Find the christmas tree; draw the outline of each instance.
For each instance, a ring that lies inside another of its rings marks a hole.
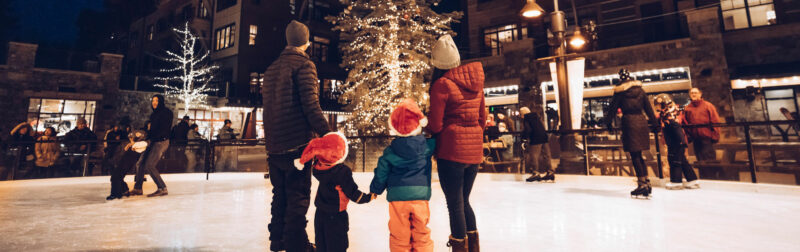
[[[180,52],[166,51],[167,56],[161,59],[172,64],[174,68],[162,69],[160,72],[173,75],[162,77],[157,77],[154,79],[165,82],[165,84],[157,84],[156,87],[164,88],[166,96],[177,98],[184,103],[184,114],[188,114],[190,107],[200,103],[204,102],[208,95],[205,93],[217,91],[208,85],[214,77],[213,72],[219,66],[212,65],[208,65],[206,61],[209,55],[209,50],[204,50],[198,53],[196,47],[199,38],[192,33],[187,22],[181,29],[175,28],[173,29],[180,40]]]
[[[388,133],[387,122],[392,106],[405,98],[415,99],[424,109],[428,97],[427,93],[429,86],[424,77],[432,70],[429,64],[430,50],[437,38],[446,34],[455,35],[449,26],[463,15],[459,12],[440,14],[431,10],[430,4],[438,4],[439,0],[341,0],[346,8],[340,15],[327,18],[341,34],[343,58],[343,66],[350,72],[343,86],[342,100],[349,102],[353,113],[347,123],[350,129],[361,135],[376,135]]]

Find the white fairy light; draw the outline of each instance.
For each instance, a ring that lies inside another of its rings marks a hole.
[[[190,30],[188,22],[181,28],[172,28],[181,40],[180,43],[181,52],[166,51],[167,56],[161,59],[173,64],[174,68],[162,69],[159,72],[166,73],[174,73],[174,75],[165,77],[156,77],[155,79],[166,83],[164,84],[157,84],[154,86],[163,88],[166,96],[180,99],[184,104],[184,114],[188,114],[190,107],[194,106],[196,107],[198,103],[202,104],[207,98],[207,92],[213,92],[217,89],[208,86],[210,82],[214,77],[213,71],[219,66],[211,65],[207,65],[205,61],[209,55],[208,51],[202,52],[199,56],[195,54],[195,46],[198,39]],[[176,86],[170,85],[170,83],[180,83]]]

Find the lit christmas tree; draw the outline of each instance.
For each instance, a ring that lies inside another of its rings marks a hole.
[[[165,88],[165,96],[177,98],[184,103],[184,113],[188,114],[190,107],[195,106],[199,103],[203,103],[207,97],[207,92],[215,92],[217,89],[208,86],[214,76],[213,72],[219,66],[211,65],[207,65],[206,60],[210,54],[208,50],[196,53],[196,49],[198,38],[190,30],[188,22],[181,29],[173,28],[176,34],[180,40],[180,52],[165,51],[168,57],[161,58],[175,66],[169,69],[162,69],[161,73],[170,73],[174,75],[163,77],[156,77],[155,79],[161,81],[165,81],[167,84],[157,84],[156,87]]]
[[[405,98],[415,99],[423,109],[427,103],[429,83],[425,83],[425,75],[430,74],[431,68],[429,64],[430,49],[438,37],[447,34],[456,36],[449,26],[463,15],[459,12],[439,14],[430,9],[431,4],[438,4],[439,0],[341,0],[346,8],[340,15],[327,18],[341,34],[342,41],[343,65],[349,72],[347,79],[342,87],[343,91],[342,99],[351,103],[352,115],[347,123],[350,130],[357,130],[360,135],[375,135],[388,133],[387,122],[392,106]]]

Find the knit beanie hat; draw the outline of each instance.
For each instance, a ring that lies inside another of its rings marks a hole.
[[[454,68],[460,66],[460,57],[458,49],[450,35],[444,35],[437,40],[432,48],[431,53],[431,64],[435,67],[439,69],[446,70]]]
[[[309,41],[309,31],[307,26],[301,23],[294,20],[286,27],[286,35],[287,45],[297,47],[307,44]]]
[[[428,123],[427,119],[421,111],[417,104],[411,99],[405,99],[394,108],[389,118],[389,122],[390,134],[402,137],[406,137],[420,134],[423,127],[425,127]]]
[[[322,137],[311,140],[304,150],[300,158],[294,160],[294,164],[297,169],[301,171],[304,167],[304,164],[315,159],[317,160],[314,169],[321,170],[326,170],[336,165],[344,162],[348,154],[348,143],[344,134],[337,132],[331,132]]]

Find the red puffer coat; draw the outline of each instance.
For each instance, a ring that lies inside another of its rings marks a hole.
[[[437,158],[467,164],[480,164],[483,159],[483,133],[486,121],[486,115],[483,89],[484,85],[484,72],[480,62],[474,62],[451,69],[440,78],[434,82],[430,93],[430,106],[428,130],[436,136],[436,149],[435,154]]]

